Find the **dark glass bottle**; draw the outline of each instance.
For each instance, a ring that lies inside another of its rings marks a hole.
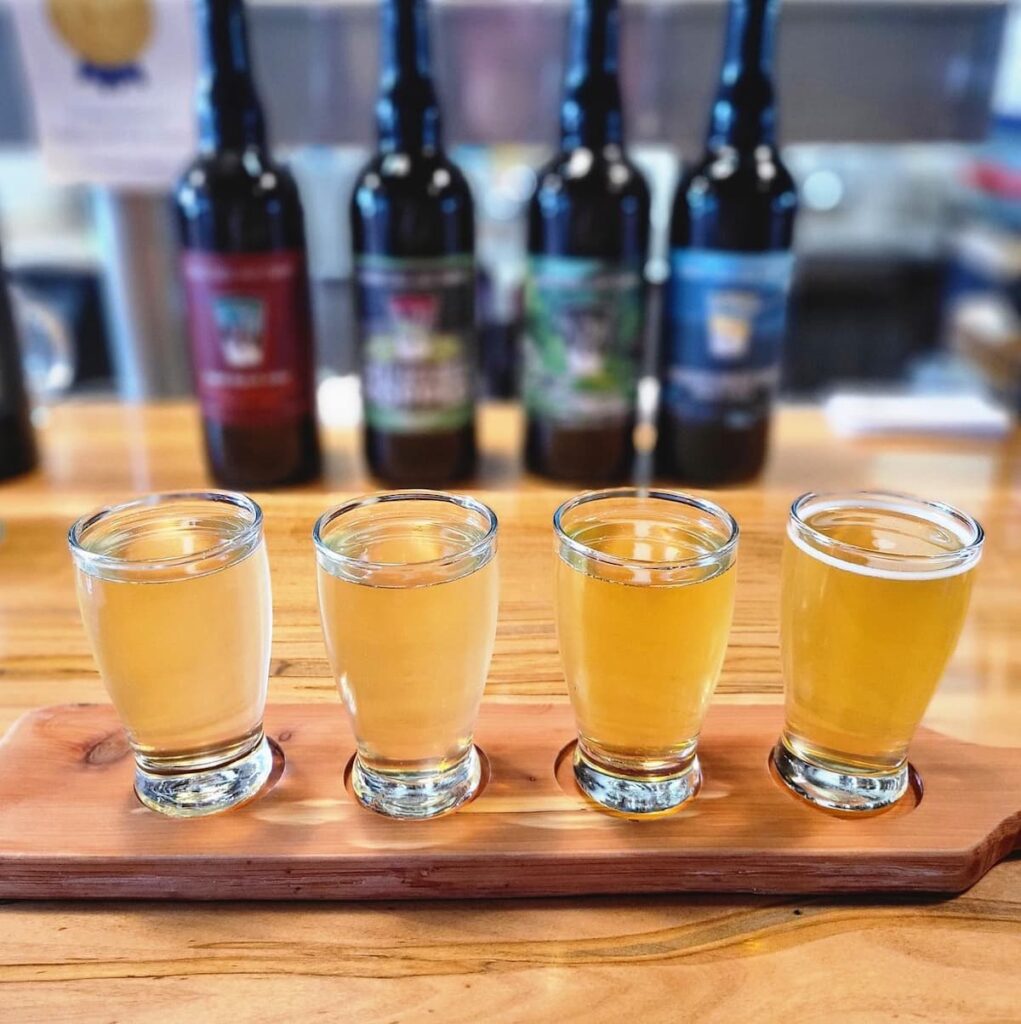
[[[657,452],[658,471],[699,485],[744,481],[760,473],[765,457],[772,400],[778,381],[792,263],[790,252],[797,201],[793,180],[781,160],[775,142],[775,105],[771,68],[778,0],[731,0],[721,80],[711,117],[706,153],[683,177],[676,192],[671,229],[671,279],[665,295],[662,385]]]
[[[645,310],[644,267],[648,244],[650,200],[647,184],[624,150],[622,110],[618,75],[619,11],[616,0],[574,0],[570,29],[570,50],[561,115],[561,151],[541,170],[529,214],[529,272],[526,285],[523,388],[527,415],[526,461],[530,470],[556,479],[610,483],[629,476],[634,456],[635,393],[640,369]]]
[[[34,433],[31,423],[29,403],[24,382],[20,349],[6,280],[0,269],[0,481],[29,471],[36,466],[37,454]]]
[[[272,159],[267,142],[263,112],[252,77],[243,0],[200,0],[198,6],[203,59],[199,90],[200,152],[177,186],[175,202],[180,234],[195,378],[201,405],[208,462],[219,485],[253,489],[295,483],[318,476],[320,463],[314,399],[314,361],[302,207],[295,182],[288,171]]]
[[[429,66],[426,0],[383,0],[381,30],[381,84],[377,110],[378,150],[358,178],[351,202],[351,212],[367,458],[373,473],[392,485],[439,485],[471,475],[475,466],[475,372],[476,366],[474,218],[471,194],[463,174],[447,156],[442,145],[440,112]]]

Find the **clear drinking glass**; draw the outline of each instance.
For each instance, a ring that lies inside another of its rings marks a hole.
[[[880,810],[899,800],[909,787],[907,749],[958,640],[967,611],[975,568],[982,552],[983,530],[973,518],[946,504],[894,493],[854,492],[842,494],[805,494],[794,502],[789,515],[782,573],[781,640],[786,709],[785,727],[772,757],[780,777],[792,790],[811,802],[833,810],[864,812]]]
[[[270,584],[260,507],[246,496],[231,493],[184,492],[153,495],[86,515],[70,528],[69,543],[77,571],[77,589],[82,618],[104,682],[127,732],[136,760],[135,789],[142,802],[155,810],[177,817],[204,815],[232,807],[253,797],[269,778],[273,758],[262,727],[268,680],[272,618]]]
[[[702,778],[696,751],[699,732],[722,666],[733,612],[738,525],[728,512],[711,502],[672,491],[619,489],[582,494],[561,505],[555,514],[557,621],[560,649],[578,730],[573,772],[582,790],[603,807],[628,815],[654,815],[674,810],[697,794]]]
[[[317,554],[320,614],[328,655],[358,743],[352,771],[353,790],[364,806],[396,818],[427,818],[452,810],[472,797],[481,783],[481,764],[471,739],[494,645],[498,605],[497,518],[490,508],[470,498],[430,491],[407,491],[360,497],[326,512],[316,524],[313,536]]]

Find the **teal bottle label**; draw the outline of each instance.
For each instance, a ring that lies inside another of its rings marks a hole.
[[[473,415],[475,350],[474,296],[475,279],[473,258],[466,256],[416,260],[372,256],[356,259],[356,275],[363,396],[366,422],[376,429],[398,433],[432,432],[459,428],[469,423]]]
[[[664,402],[678,417],[749,424],[766,416],[778,384],[793,260],[789,252],[739,253],[714,250],[678,249],[672,253],[666,343],[668,347]]]
[[[523,390],[526,408],[533,415],[574,423],[601,424],[626,421],[633,413],[641,355],[644,320],[644,290],[641,268],[572,257],[532,257],[526,287]]]

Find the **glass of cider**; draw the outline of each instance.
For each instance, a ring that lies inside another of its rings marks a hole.
[[[871,812],[889,807],[904,795],[909,785],[908,746],[954,650],[966,616],[976,564],[980,559],[984,534],[979,522],[947,504],[894,493],[854,492],[842,494],[805,494],[790,509],[782,567],[781,642],[786,712],[784,729],[772,755],[777,773],[792,790],[814,804],[836,811]]]
[[[616,489],[582,494],[561,505],[554,517],[556,556],[556,613],[560,650],[578,731],[574,757],[574,775],[581,789],[600,806],[627,816],[652,816],[672,812],[696,795],[702,782],[696,747],[704,716],[718,680],[727,645],[734,603],[738,525],[729,512],[709,501],[673,491]]]
[[[259,506],[248,497],[235,493],[184,492],[159,494],[100,510],[77,521],[69,532],[69,544],[76,568],[78,600],[84,625],[104,683],[124,725],[135,756],[135,790],[141,801],[152,809],[174,817],[198,816],[224,810],[251,799],[270,777],[273,757],[262,728],[270,658],[272,615],[269,572]]]
[[[313,537],[317,555],[320,616],[329,659],[356,738],[357,750],[351,770],[351,785],[358,800],[370,809],[395,818],[423,819],[449,812],[469,800],[481,785],[481,764],[472,736],[494,645],[498,608],[497,519],[491,508],[471,498],[430,491],[401,491],[356,498],[325,513],[315,525]]]

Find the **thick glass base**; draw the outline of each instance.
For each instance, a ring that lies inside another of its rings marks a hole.
[[[579,786],[590,799],[611,811],[628,816],[662,815],[675,811],[697,795],[702,783],[702,776],[698,758],[693,755],[682,771],[676,774],[645,778],[631,777],[607,770],[588,757],[579,742],[574,753],[574,775]]]
[[[909,770],[906,763],[889,772],[860,774],[810,760],[794,751],[782,736],[772,752],[772,761],[779,778],[796,794],[811,803],[829,810],[856,813],[878,812],[892,806],[905,795],[909,786]]]
[[[380,772],[368,767],[359,756],[355,757],[351,772],[351,786],[359,802],[368,809],[393,818],[417,820],[430,818],[450,812],[471,799],[479,789],[482,777],[481,762],[477,751],[473,745],[464,757],[452,767],[442,772],[416,772],[412,773]]]
[[[254,745],[244,754],[216,767],[185,771],[173,771],[163,765],[158,772],[136,759],[135,791],[141,802],[157,812],[174,817],[195,817],[222,812],[252,799],[268,781],[273,767],[273,754],[267,739],[260,733]]]

